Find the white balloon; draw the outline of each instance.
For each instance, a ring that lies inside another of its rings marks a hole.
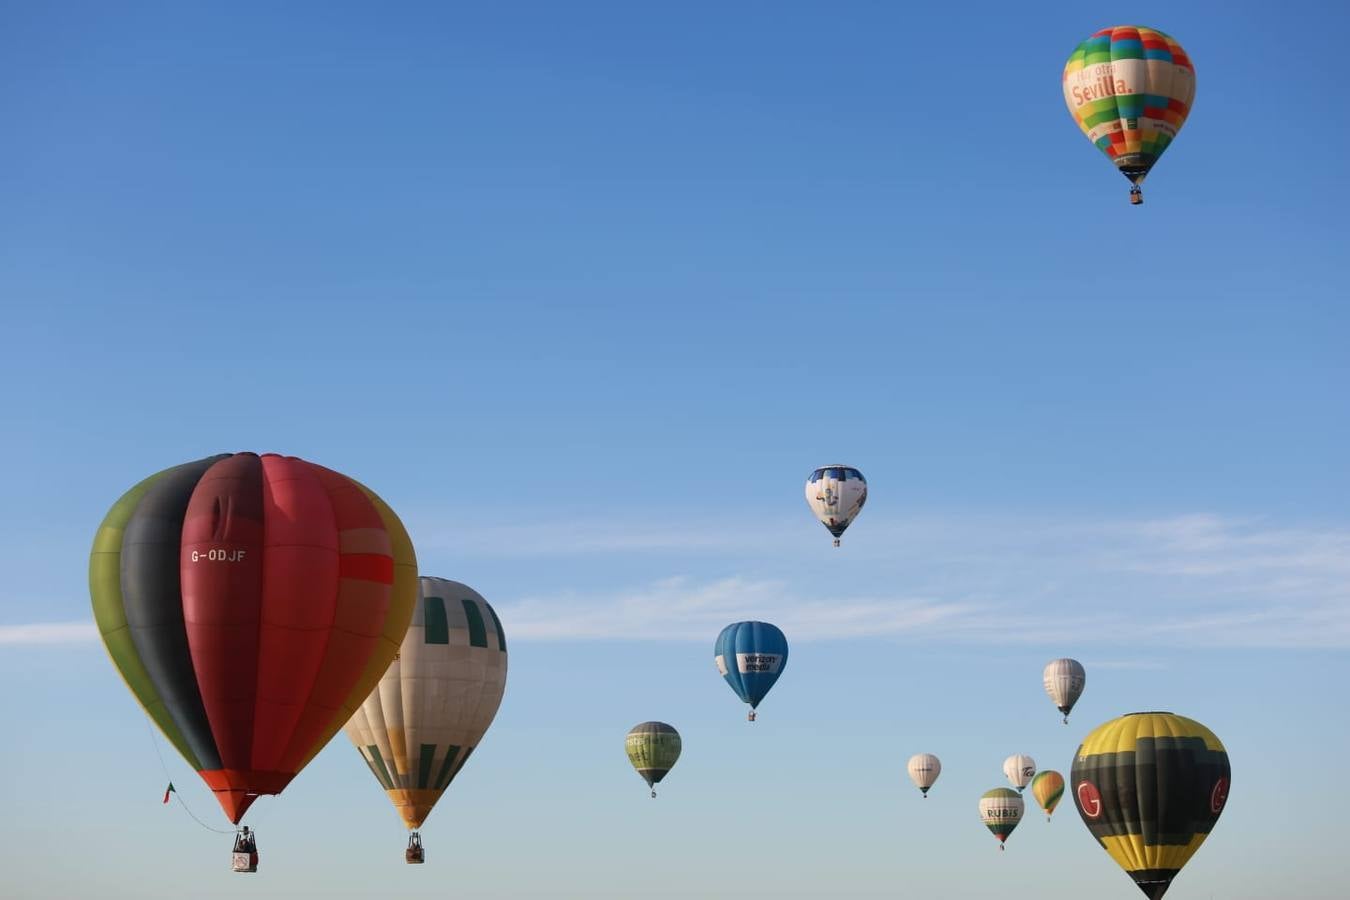
[[[941,773],[941,763],[937,756],[929,753],[921,753],[913,756],[909,759],[907,766],[909,777],[925,796]]]
[[[805,497],[812,511],[818,519],[834,536],[834,546],[839,547],[841,536],[861,510],[867,498],[867,484],[865,478],[856,468],[840,465],[819,467],[811,474],[805,486]]]
[[[1043,683],[1047,693],[1063,715],[1066,725],[1070,711],[1081,695],[1085,687],[1086,679],[1084,667],[1075,659],[1061,658],[1052,661],[1046,665],[1043,675]]]
[[[486,600],[469,586],[451,580],[421,576],[414,617],[401,643],[400,652],[376,687],[343,729],[412,831],[418,828],[473,752],[493,721],[504,694],[507,669],[506,643],[498,617]]]
[[[1003,765],[1003,771],[1013,785],[1021,793],[1036,773],[1036,764],[1031,756],[1023,754],[1014,754],[1006,759]]]

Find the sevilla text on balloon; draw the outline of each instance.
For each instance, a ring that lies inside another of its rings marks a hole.
[[[1122,78],[1113,80],[1109,74],[1103,74],[1095,79],[1093,83],[1085,87],[1077,85],[1072,87],[1071,92],[1077,107],[1109,96],[1123,95],[1132,93]]]

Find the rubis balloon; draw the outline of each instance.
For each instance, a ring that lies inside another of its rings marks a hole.
[[[346,476],[294,457],[237,453],[214,456],[170,468],[139,482],[113,505],[96,534],[90,561],[90,589],[95,620],[111,659],[142,707],[215,794],[230,821],[237,823],[257,796],[279,793],[344,724],[389,666],[406,631],[416,595],[416,564],[412,545],[399,519],[377,495]]]
[[[1000,842],[1000,849],[1022,818],[1025,809],[1023,798],[1017,793],[1007,788],[996,788],[985,793],[980,799],[979,808],[981,820]]]
[[[1183,126],[1193,104],[1196,83],[1194,67],[1180,44],[1167,34],[1142,26],[1123,25],[1102,29],[1080,44],[1069,57],[1062,74],[1062,88],[1068,109],[1081,130],[1131,183],[1131,204],[1142,204],[1142,182]]]
[[[1094,837],[1150,900],[1160,900],[1181,869],[1209,835],[1226,804],[1231,782],[1230,762],[1224,746],[1208,728],[1193,720],[1166,712],[1144,712],[1125,715],[1099,726],[1082,741],[1072,765],[1070,778],[1077,810]]]

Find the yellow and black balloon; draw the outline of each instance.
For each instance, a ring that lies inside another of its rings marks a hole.
[[[1070,777],[1075,805],[1091,833],[1150,900],[1162,898],[1178,873],[1208,836],[1226,804],[1231,778],[1229,760],[1223,744],[1208,728],[1193,720],[1166,712],[1131,713],[1101,725],[1087,736],[1075,755]]]

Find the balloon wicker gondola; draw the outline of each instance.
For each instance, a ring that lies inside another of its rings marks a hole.
[[[258,864],[258,856],[255,833],[248,826],[244,826],[235,836],[232,854],[232,871],[239,873],[256,873]]]
[[[405,862],[409,864],[423,864],[425,861],[424,849],[421,842],[420,834],[415,831],[410,834],[408,845],[405,852]]]

